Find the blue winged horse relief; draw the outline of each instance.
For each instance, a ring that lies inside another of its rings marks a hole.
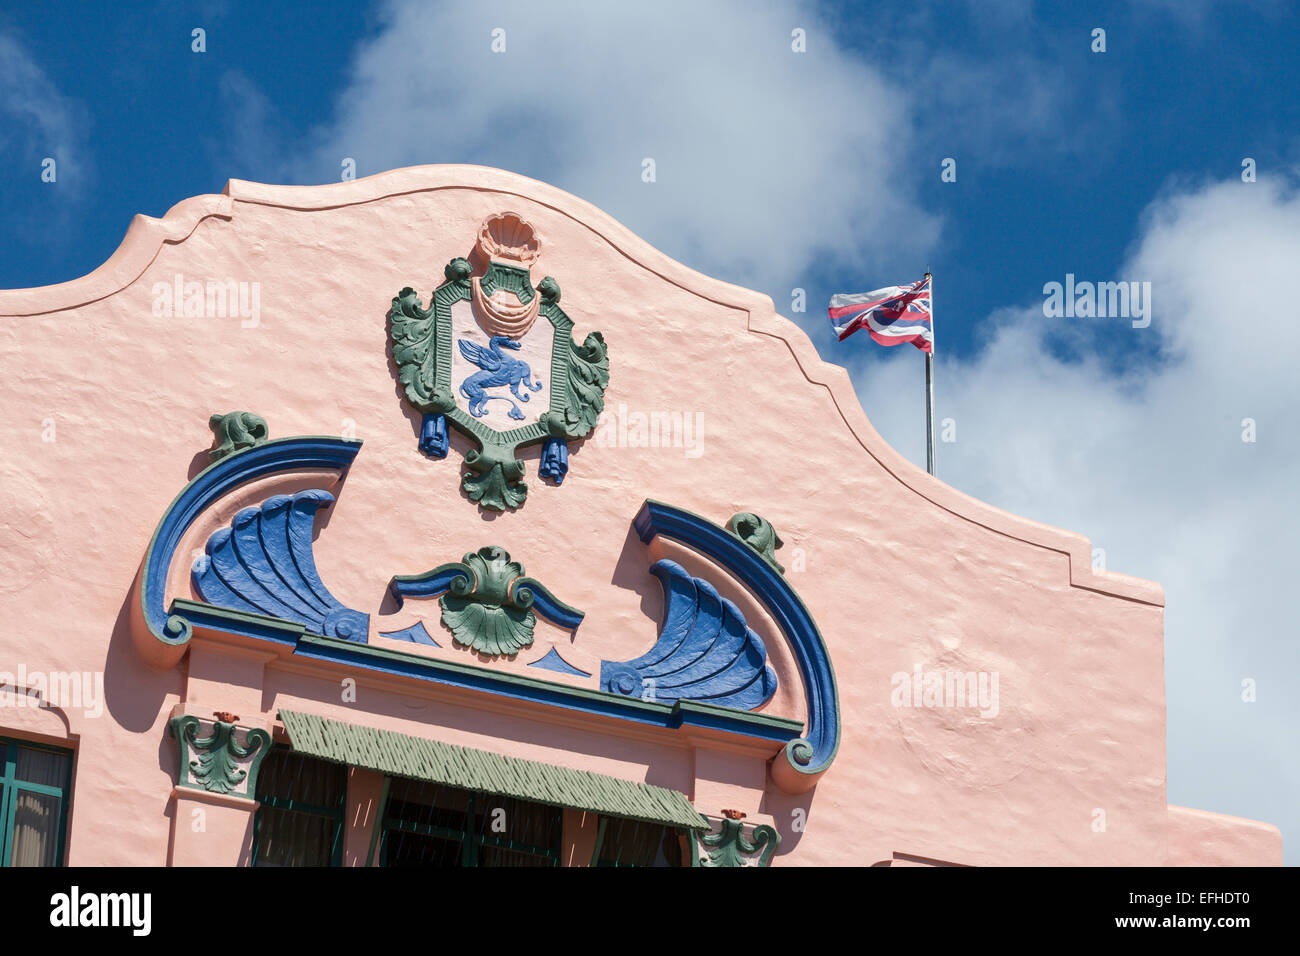
[[[490,400],[507,401],[512,406],[508,414],[511,419],[522,420],[526,417],[517,404],[506,396],[487,395],[486,389],[508,385],[514,396],[522,402],[529,402],[530,395],[520,392],[521,384],[535,393],[543,387],[540,380],[533,382],[529,363],[503,354],[501,348],[517,350],[521,347],[519,342],[506,336],[492,336],[487,349],[465,339],[458,339],[457,344],[462,355],[481,370],[467,377],[460,386],[460,392],[470,403],[469,412],[477,418],[486,414],[486,405]]]

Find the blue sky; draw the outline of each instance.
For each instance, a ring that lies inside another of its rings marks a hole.
[[[1296,570],[1297,402],[1289,356],[1300,353],[1300,314],[1284,296],[1299,263],[1300,19],[1291,4],[1166,0],[1085,4],[972,2],[626,4],[388,2],[351,8],[292,2],[121,5],[89,2],[61,14],[33,4],[0,13],[0,287],[31,287],[85,275],[111,256],[135,213],[159,216],[184,197],[220,191],[228,178],[301,183],[337,181],[343,157],[355,158],[358,176],[418,163],[470,162],[506,168],[556,184],[603,208],[670,255],[712,275],[761,290],[809,333],[824,358],[847,365],[872,422],[903,454],[923,463],[920,356],[909,345],[885,351],[859,335],[837,346],[823,312],[829,295],[916,280],[929,264],[935,275],[938,417],[952,419],[957,440],[939,447],[939,476],[977,498],[1091,536],[1109,569],[1157,579],[1165,586],[1170,801],[1279,823],[1292,846],[1300,832],[1298,645],[1291,601]],[[1082,280],[1152,282],[1153,323],[1142,330],[1121,319],[1053,320],[1042,315],[1043,286],[1072,273]],[[506,29],[506,55],[488,49],[492,28]],[[41,160],[57,159],[57,183],[41,182]],[[1244,679],[1260,682],[1255,704],[1239,699]],[[642,158],[656,158],[656,183],[641,182]],[[944,157],[957,160],[957,182],[940,180]],[[192,28],[206,29],[206,53],[191,51]],[[1256,160],[1257,181],[1242,182],[1243,158]],[[806,291],[807,312],[792,311],[793,289]],[[791,50],[793,29],[805,30],[806,53]],[[1106,30],[1106,52],[1091,51],[1096,27]],[[1258,440],[1242,442],[1244,420],[1257,423]]]
[[[1300,149],[1300,96],[1289,95],[1300,80],[1293,52],[1300,47],[1300,19],[1280,4],[1220,4],[1170,1],[1110,4],[952,3],[814,5],[828,33],[811,35],[807,57],[817,58],[828,41],[903,87],[923,91],[907,119],[896,173],[922,211],[942,222],[937,243],[883,265],[847,258],[801,278],[813,304],[848,286],[899,283],[931,266],[943,305],[938,327],[944,353],[977,350],[983,335],[975,312],[1040,294],[1044,276],[1114,277],[1141,213],[1157,192],[1182,179],[1234,176],[1244,155],[1273,170],[1294,162]],[[220,190],[228,178],[319,183],[339,178],[336,164],[292,160],[335,116],[360,44],[384,31],[381,5],[341,5],[324,18],[307,2],[110,5],[90,2],[59,16],[32,5],[0,13],[0,29],[45,75],[44,90],[69,112],[75,129],[61,145],[76,167],[62,171],[57,190],[28,173],[57,152],[47,137],[15,129],[0,139],[11,171],[0,199],[5,228],[0,288],[45,285],[89,272],[112,254],[134,213],[160,216],[179,198]],[[430,129],[421,162],[480,161],[539,176],[553,167],[547,151],[506,143],[446,144]],[[472,43],[472,33],[412,41],[409,57],[435,57],[441,43]],[[839,90],[834,105],[846,125],[865,120],[849,90]],[[748,41],[722,33],[700,44],[710,55]],[[620,216],[618,196],[592,197],[577,182],[562,184]],[[486,3],[482,20],[510,24],[510,5]],[[749,279],[788,312],[790,290]],[[1088,345],[1118,359],[1126,340],[1105,337]],[[190,31],[197,25],[207,30],[207,53],[192,53]],[[358,175],[382,171],[357,142]],[[957,183],[940,182],[939,161],[957,159]],[[1107,29],[1107,52],[1091,52],[1091,29]],[[808,323],[824,354],[830,341],[820,323]],[[830,240],[852,249],[852,227]],[[913,225],[903,219],[885,227],[906,235]],[[850,176],[856,160],[852,154],[836,157]],[[987,108],[1000,91],[1012,93],[1000,108]],[[780,116],[765,134],[782,136]],[[784,54],[789,37],[770,38]],[[1022,108],[1037,98],[1044,113]]]

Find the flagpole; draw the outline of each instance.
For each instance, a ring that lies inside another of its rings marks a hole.
[[[934,302],[932,274],[927,270],[925,277],[930,283],[931,350],[925,353],[926,395],[927,429],[927,471],[932,477],[935,473],[934,421],[933,400],[933,367],[934,331]]]

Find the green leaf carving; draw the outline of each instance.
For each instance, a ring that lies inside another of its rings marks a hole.
[[[212,414],[209,419],[209,425],[214,434],[218,446],[209,451],[211,461],[216,461],[236,452],[263,444],[269,439],[269,429],[265,420],[255,414],[244,411],[236,411],[224,414]]]
[[[469,469],[462,477],[462,486],[469,497],[486,509],[497,511],[519,507],[527,497],[527,484],[522,480],[525,464],[514,457],[514,448],[486,441],[481,449],[468,451],[464,462]]]
[[[193,783],[185,782],[185,772],[182,770],[182,784],[225,795],[238,790],[247,778],[247,793],[251,796],[256,784],[257,769],[271,745],[270,735],[261,728],[249,728],[244,745],[237,744],[235,737],[235,725],[221,720],[215,720],[211,736],[198,737],[200,719],[193,715],[182,715],[171,720],[171,730],[178,737],[182,767],[186,768]],[[248,770],[239,765],[246,762]]]
[[[738,513],[729,520],[727,529],[761,555],[767,563],[780,573],[784,573],[784,567],[776,561],[775,549],[782,547],[783,543],[771,523],[757,514],[749,513]]]
[[[422,308],[418,297],[412,288],[406,287],[392,300],[391,321],[391,336],[394,360],[399,370],[399,381],[405,388],[407,398],[417,410],[427,413],[447,412],[456,406],[450,390],[440,382],[439,370],[438,321],[433,303],[428,311]],[[448,266],[449,280],[456,262],[466,260],[454,260]],[[450,363],[449,354],[445,360]]]
[[[692,841],[696,843],[696,857],[693,864],[702,867],[723,867],[768,866],[777,846],[780,842],[780,836],[774,828],[765,824],[754,827],[752,842],[744,837],[741,820],[723,817],[720,831],[697,838],[692,832]]]
[[[570,341],[567,379],[565,383],[566,395],[565,409],[562,415],[552,413],[547,416],[547,427],[555,437],[584,438],[596,425],[604,406],[604,392],[609,382],[608,349],[599,331],[588,334],[582,345]]]
[[[451,631],[455,642],[489,656],[512,655],[532,644],[536,616],[529,608],[533,597],[515,586],[525,573],[521,564],[513,561],[503,548],[489,546],[465,555],[461,565],[464,575],[453,580],[450,591],[441,598],[442,622]]]

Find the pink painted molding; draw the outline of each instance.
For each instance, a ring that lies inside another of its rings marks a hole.
[[[121,244],[108,260],[88,275],[55,285],[15,290],[0,290],[0,316],[39,315],[77,307],[106,298],[126,288],[139,278],[154,260],[165,243],[176,244],[185,242],[203,220],[212,217],[229,221],[232,217],[234,204],[229,195],[208,194],[186,199],[172,206],[162,219],[141,215],[134,217]]]
[[[1066,556],[1070,585],[1154,606],[1164,606],[1163,589],[1156,582],[1092,569],[1090,539],[1009,513],[959,492],[908,461],[881,438],[859,403],[845,368],[822,361],[808,336],[794,323],[777,314],[769,296],[708,277],[666,256],[598,208],[555,187],[503,170],[467,165],[440,165],[404,168],[350,181],[314,186],[276,186],[230,179],[222,195],[198,196],[176,204],[161,220],[137,215],[120,247],[104,265],[82,278],[43,288],[0,291],[0,315],[34,315],[66,309],[107,297],[127,287],[143,273],[165,243],[183,243],[206,218],[232,219],[240,202],[301,210],[321,210],[369,203],[392,197],[445,189],[471,189],[501,195],[503,209],[514,196],[541,204],[589,229],[619,253],[664,280],[706,300],[747,313],[750,331],[783,341],[810,384],[826,390],[848,428],[865,451],[904,487],[959,518],[1007,536]]]
[[[1169,839],[1168,864],[1172,866],[1283,866],[1283,839],[1278,827],[1264,822],[1170,804],[1168,808]]]
[[[190,787],[175,786],[172,790],[170,795],[173,800],[180,801],[190,801],[211,804],[217,806],[242,810],[251,814],[256,811],[259,805],[257,801],[251,797],[232,794],[220,794]]]

